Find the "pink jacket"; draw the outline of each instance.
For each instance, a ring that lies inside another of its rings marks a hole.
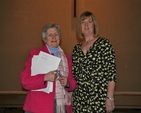
[[[55,88],[55,83],[54,81],[53,88],[53,92],[52,92],[48,94],[43,92],[35,91],[30,91],[36,89],[44,88],[46,87],[48,83],[44,83],[44,78],[45,74],[40,74],[35,76],[31,76],[31,62],[33,55],[38,55],[40,51],[42,51],[48,53],[50,52],[47,49],[46,45],[44,45],[44,46],[38,49],[30,51],[30,55],[26,63],[25,64],[25,68],[23,72],[21,72],[21,76],[20,76],[22,87],[28,90],[28,93],[26,98],[25,101],[23,109],[30,112],[37,113],[54,113],[54,106]],[[73,91],[76,87],[76,82],[73,77],[72,72],[72,64],[71,57],[68,55],[66,55],[68,62],[69,72],[68,76],[68,80],[70,84],[70,88],[64,88],[68,91]],[[67,113],[72,113],[72,106],[66,106]]]

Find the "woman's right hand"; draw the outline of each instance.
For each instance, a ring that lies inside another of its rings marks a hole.
[[[45,75],[44,80],[44,81],[48,81],[52,82],[56,81],[57,75],[57,70],[54,70],[49,72]]]

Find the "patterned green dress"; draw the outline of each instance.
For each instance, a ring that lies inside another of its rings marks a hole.
[[[93,44],[87,52],[88,53],[84,54],[81,48],[82,43],[76,45],[73,50],[72,54],[73,66],[73,71],[74,77],[77,82],[77,87],[73,94],[73,113],[106,113],[105,103],[107,91],[108,83],[109,81],[113,81],[116,82],[116,62],[115,53],[113,48],[108,39],[100,37],[93,43]]]

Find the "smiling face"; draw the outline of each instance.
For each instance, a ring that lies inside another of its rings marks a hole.
[[[44,40],[45,43],[49,46],[53,48],[55,48],[59,46],[60,41],[60,37],[56,28],[51,28],[47,30],[46,34],[46,38]]]
[[[81,21],[81,26],[82,32],[85,38],[86,35],[87,36],[93,36],[94,34],[94,24],[92,20],[92,19],[91,15],[90,17],[88,17]]]

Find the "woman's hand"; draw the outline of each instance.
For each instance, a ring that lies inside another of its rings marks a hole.
[[[54,70],[49,72],[45,75],[44,80],[44,81],[48,81],[52,82],[56,81],[57,75],[57,70]]]
[[[68,82],[67,77],[66,77],[62,75],[60,75],[60,77],[58,79],[61,85],[65,87],[67,84],[68,86]]]
[[[115,106],[114,101],[112,101],[108,99],[106,99],[106,110],[107,112],[105,113],[110,113],[114,110]]]

